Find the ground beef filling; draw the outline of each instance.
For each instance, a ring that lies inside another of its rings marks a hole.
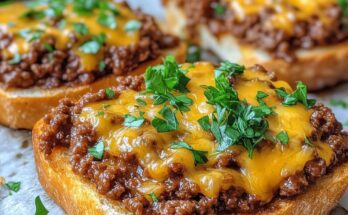
[[[146,179],[146,172],[140,165],[134,154],[126,153],[116,156],[112,156],[105,152],[102,160],[98,161],[88,153],[88,148],[94,145],[98,139],[96,132],[90,124],[78,120],[78,116],[85,104],[107,99],[106,92],[102,90],[97,93],[85,95],[80,101],[75,103],[67,99],[61,101],[59,106],[44,118],[45,128],[40,137],[40,148],[48,157],[55,145],[61,145],[69,148],[70,160],[73,171],[94,183],[98,191],[112,199],[122,201],[129,210],[137,214],[216,214],[242,212],[251,213],[257,210],[261,210],[268,205],[260,201],[256,197],[245,192],[242,188],[232,187],[225,191],[221,191],[217,198],[207,198],[201,194],[198,186],[183,177],[184,167],[176,163],[170,165],[170,176],[164,183],[164,192],[158,197],[159,202],[153,205],[141,194],[134,192],[140,183]],[[337,121],[330,109],[320,105],[315,105],[312,112],[311,123],[315,130],[310,140],[318,139],[329,144],[336,155],[328,169],[326,163],[322,158],[317,157],[307,162],[303,170],[289,177],[284,179],[275,198],[286,198],[305,192],[309,185],[341,163],[347,161],[348,155],[348,135],[343,133],[341,124]],[[115,89],[117,97],[119,90],[131,89],[140,90],[143,86],[142,76],[136,77],[123,77],[120,81],[122,87]],[[220,157],[215,166],[219,168],[225,167],[239,169],[238,165],[235,159],[235,154],[231,153]],[[123,117],[117,117],[111,121],[118,124],[123,122]]]
[[[211,32],[217,36],[227,33],[230,33],[242,42],[256,46],[270,52],[275,57],[291,61],[295,60],[294,51],[299,48],[303,48],[307,49],[312,47],[338,43],[348,38],[348,29],[344,22],[342,13],[338,5],[333,5],[329,7],[325,11],[328,16],[330,25],[324,25],[318,17],[312,17],[308,20],[298,21],[294,24],[294,32],[291,34],[279,29],[272,29],[265,27],[267,19],[276,12],[269,9],[265,9],[259,12],[259,14],[247,16],[241,22],[236,16],[228,7],[225,0],[195,0],[189,1],[177,0],[179,6],[183,8],[187,17],[187,28],[190,34],[190,39],[197,35],[197,25],[204,24],[209,28]],[[218,4],[225,5],[226,11],[221,15],[215,15],[213,6]]]
[[[100,78],[108,74],[123,75],[135,69],[142,63],[159,57],[161,49],[172,48],[177,46],[179,42],[177,38],[163,33],[159,28],[153,17],[142,13],[138,11],[136,14],[141,24],[139,39],[138,43],[128,46],[110,47],[104,46],[102,50],[105,57],[104,61],[106,65],[104,71],[94,71],[88,72],[81,66],[79,57],[69,48],[65,50],[56,50],[52,52],[47,51],[45,45],[50,44],[53,48],[55,43],[54,38],[50,38],[43,44],[39,41],[33,42],[30,47],[29,52],[23,55],[20,63],[12,65],[9,61],[0,61],[0,82],[6,88],[28,88],[34,86],[39,86],[45,88],[53,88],[61,86],[72,86],[91,83]],[[4,33],[0,31],[0,48],[5,49],[11,44],[12,36]],[[73,44],[76,39],[72,33],[70,36]],[[67,46],[72,48],[72,43]]]

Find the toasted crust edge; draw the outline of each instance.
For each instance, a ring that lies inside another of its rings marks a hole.
[[[73,87],[62,87],[55,89],[49,89],[47,90],[36,87],[27,89],[13,89],[7,90],[0,87],[0,124],[16,129],[32,129],[35,123],[53,108],[58,105],[59,100],[63,98],[67,98],[77,99],[89,92],[95,92],[106,87],[117,86],[116,75],[108,75],[88,85]],[[178,62],[184,62],[186,54],[186,45],[182,42],[177,48],[164,51],[161,56],[154,60],[142,64],[138,68],[128,74],[133,75],[142,74],[145,70],[147,66],[155,65],[161,62],[163,56],[170,54],[175,55]]]
[[[297,50],[295,54],[298,58],[295,62],[289,63],[281,59],[273,59],[268,53],[264,51],[245,44],[241,44],[237,39],[230,35],[222,35],[218,38],[213,35],[205,26],[199,26],[198,41],[203,48],[210,50],[222,59],[230,60],[230,61],[244,64],[248,66],[259,64],[263,66],[269,71],[275,72],[277,77],[288,82],[294,87],[297,81],[303,81],[311,91],[319,90],[324,88],[333,86],[340,82],[348,80],[348,65],[345,60],[348,59],[348,41],[333,45],[315,48],[308,50]],[[181,9],[176,6],[174,2],[169,2],[165,5],[166,13],[166,23],[162,26],[173,34],[177,35],[182,38],[187,38],[186,32],[186,19],[184,14]]]
[[[108,199],[104,196],[98,193],[95,188],[81,177],[75,174],[72,170],[70,166],[67,149],[62,147],[55,147],[50,155],[46,157],[39,149],[39,137],[45,125],[41,119],[35,126],[33,130],[33,144],[34,154],[39,180],[42,186],[53,200],[65,210],[69,215],[88,214],[98,215],[109,214],[132,214],[125,209],[121,202]],[[300,214],[313,215],[326,215],[336,206],[348,186],[348,164],[346,163],[339,166],[331,173],[319,179],[315,184],[311,185],[305,193],[289,199],[280,199],[276,200],[269,205],[267,209],[258,212],[259,215],[296,215]]]

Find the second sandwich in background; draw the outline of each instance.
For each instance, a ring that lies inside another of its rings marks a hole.
[[[87,92],[94,92],[110,86],[117,86],[120,81],[128,81],[121,76],[139,71],[143,71],[142,67],[146,67],[156,62],[162,54],[170,52],[179,56],[186,51],[183,46],[180,50],[178,39],[162,32],[155,22],[154,18],[139,11],[133,11],[124,3],[116,3],[107,0],[99,1],[66,1],[40,1],[16,2],[0,7],[0,99],[0,123],[13,128],[22,128],[31,129],[35,122],[56,105],[60,99],[65,97],[78,98]]]
[[[167,21],[173,33],[185,38],[192,38],[204,48],[212,51],[223,59],[228,59],[234,62],[239,62],[247,65],[262,64],[267,70],[275,72],[279,78],[286,80],[294,86],[299,79],[306,83],[310,90],[316,90],[331,86],[348,79],[348,65],[346,61],[348,57],[348,31],[347,22],[348,8],[344,1],[330,0],[306,1],[284,0],[280,1],[252,0],[248,1],[240,0],[197,0],[189,1],[175,0],[173,1],[164,1],[166,9]]]

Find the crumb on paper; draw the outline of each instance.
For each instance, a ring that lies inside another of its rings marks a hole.
[[[5,181],[4,177],[1,177],[0,175],[0,185],[1,187],[4,183],[5,185]]]

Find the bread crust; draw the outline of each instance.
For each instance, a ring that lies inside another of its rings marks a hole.
[[[208,30],[206,26],[198,26],[198,38],[196,38],[203,48],[213,51],[220,58],[243,64],[249,66],[257,64],[261,64],[269,71],[275,72],[277,77],[288,82],[294,87],[297,81],[302,81],[308,86],[309,90],[313,91],[336,85],[337,83],[348,80],[348,41],[342,42],[338,44],[314,48],[306,50],[302,49],[295,51],[296,61],[290,63],[280,59],[275,59],[267,52],[249,45],[242,44],[230,34],[215,36]],[[170,32],[183,38],[187,38],[186,31],[186,19],[184,13],[173,2],[169,2],[165,5],[166,9],[167,22],[164,26],[170,26]]]
[[[100,79],[88,85],[85,85],[73,87],[61,87],[54,89],[42,89],[38,87],[28,88],[30,89],[5,89],[0,87],[0,124],[16,129],[32,129],[35,123],[53,108],[58,105],[59,100],[66,97],[76,99],[89,92],[95,92],[106,87],[117,86],[116,76],[111,74]],[[163,56],[167,54],[172,54],[176,56],[178,62],[185,62],[186,46],[183,42],[177,48],[165,51],[162,55]],[[140,74],[145,71],[146,67],[150,65],[155,65],[162,61],[162,57],[159,58],[143,64],[133,71],[128,74],[133,75]]]
[[[68,215],[89,214],[97,215],[112,214],[132,214],[125,209],[121,202],[111,200],[96,192],[96,188],[86,181],[81,177],[73,172],[70,166],[67,148],[56,146],[50,155],[46,157],[39,149],[39,137],[45,125],[41,119],[35,126],[33,130],[33,144],[34,154],[39,180],[42,186],[51,198],[66,211]],[[319,179],[315,184],[311,185],[305,193],[289,199],[278,199],[269,204],[268,208],[258,212],[259,215],[297,215],[301,214],[312,215],[327,215],[335,207],[345,191],[348,185],[348,164],[346,163],[339,166],[331,173]]]

